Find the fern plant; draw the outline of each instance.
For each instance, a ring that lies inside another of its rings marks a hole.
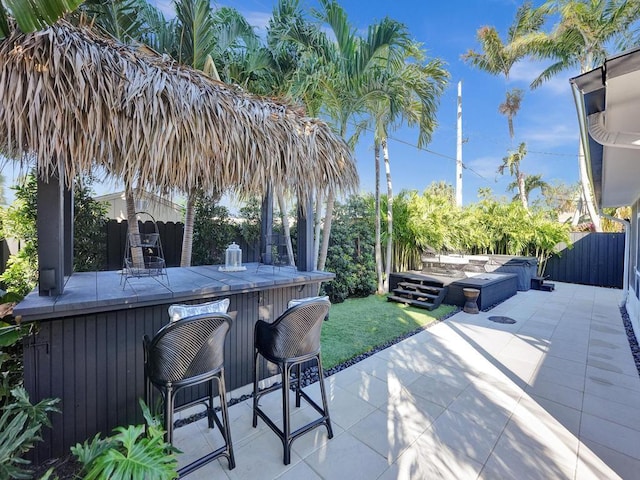
[[[164,441],[164,431],[159,421],[151,415],[149,409],[141,399],[140,403],[147,426],[142,425],[114,428],[115,435],[101,440],[99,433],[90,441],[86,441],[71,448],[72,452],[84,466],[83,471],[85,480],[108,478],[112,480],[156,479],[160,480],[177,478],[177,460],[175,456],[176,449]]]

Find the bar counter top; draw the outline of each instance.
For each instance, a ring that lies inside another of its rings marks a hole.
[[[14,308],[14,316],[22,316],[22,321],[31,321],[58,318],[67,316],[141,307],[161,303],[182,302],[201,298],[259,291],[288,286],[304,285],[332,280],[335,275],[329,272],[319,271],[299,271],[294,267],[274,267],[262,264],[248,263],[245,271],[225,272],[219,270],[220,265],[166,268],[166,275],[126,278],[126,282],[120,271],[80,272],[67,277],[63,294],[53,297],[39,296],[37,289],[32,292]]]

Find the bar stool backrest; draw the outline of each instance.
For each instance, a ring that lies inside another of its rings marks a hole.
[[[280,317],[270,324],[263,324],[263,328],[256,332],[256,342],[259,350],[268,357],[285,359],[299,357],[319,352],[320,346],[320,339],[322,323],[329,310],[331,303],[327,300],[314,300],[305,302],[287,309]]]
[[[160,329],[147,346],[147,373],[151,381],[155,383],[188,383],[200,376],[212,373],[222,368],[224,360],[224,342],[231,325],[231,319],[227,314],[216,313],[192,316],[169,324]]]

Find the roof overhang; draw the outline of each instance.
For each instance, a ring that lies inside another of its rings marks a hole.
[[[615,207],[633,204],[640,196],[640,49],[635,49],[607,59],[601,67],[571,79],[577,107],[582,139],[589,173],[598,207]]]

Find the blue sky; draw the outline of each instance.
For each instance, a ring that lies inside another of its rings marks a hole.
[[[526,142],[529,153],[520,168],[528,174],[541,174],[545,181],[572,184],[578,181],[578,124],[568,79],[578,73],[569,71],[531,92],[528,87],[530,81],[538,75],[543,66],[530,61],[521,62],[514,67],[508,84],[500,77],[495,77],[466,65],[459,57],[470,48],[478,49],[476,30],[485,25],[495,26],[503,38],[521,2],[505,0],[459,0],[446,2],[422,1],[341,0],[341,4],[353,25],[364,33],[368,25],[386,16],[405,23],[416,40],[422,42],[430,57],[438,57],[445,61],[451,76],[450,84],[442,98],[437,115],[439,126],[427,148],[432,153],[415,148],[417,132],[405,127],[392,133],[389,145],[394,194],[403,189],[422,190],[432,182],[443,180],[455,186],[457,81],[463,82],[463,162],[463,204],[476,202],[478,188],[490,187],[497,196],[510,195],[506,189],[512,178],[498,176],[496,172],[503,158],[512,146],[505,117],[498,113],[498,105],[503,101],[506,90],[516,87],[526,90],[521,110],[515,119],[515,136],[513,148],[521,141]],[[271,0],[243,0],[234,2],[219,2],[237,9],[259,30],[265,28],[275,2]],[[363,135],[356,148],[362,191],[374,191],[372,136]],[[316,6],[317,2],[301,0],[304,6]],[[386,189],[383,177],[381,186]]]
[[[457,0],[446,2],[424,1],[340,0],[351,23],[364,34],[368,25],[388,16],[406,24],[414,38],[423,44],[429,57],[440,57],[451,74],[450,84],[442,98],[437,114],[438,126],[426,151],[416,149],[417,131],[403,127],[391,133],[389,148],[394,194],[405,188],[421,191],[433,182],[443,180],[455,186],[457,83],[462,80],[463,102],[463,204],[476,202],[478,189],[488,187],[498,196],[511,195],[506,189],[512,178],[508,176],[498,176],[496,172],[504,156],[521,141],[525,141],[529,152],[520,169],[528,174],[540,174],[545,181],[572,184],[578,182],[578,124],[568,79],[578,72],[567,71],[534,91],[529,91],[528,84],[542,69],[542,65],[524,60],[512,69],[510,81],[507,85],[502,77],[495,77],[466,65],[459,57],[470,48],[478,49],[476,30],[485,25],[495,26],[503,38],[521,2],[506,0]],[[213,3],[219,6],[226,5],[238,9],[259,32],[263,34],[276,0],[239,0]],[[374,188],[373,138],[365,133],[355,149],[362,191],[372,192]],[[521,110],[515,119],[515,137],[513,145],[509,137],[506,118],[498,112],[498,106],[504,99],[505,91],[514,87],[525,89],[525,95]],[[172,0],[152,0],[169,17],[173,16]],[[97,194],[107,193],[119,187],[111,185],[94,185]],[[9,179],[16,173],[9,163],[1,172]],[[317,7],[316,0],[300,0],[304,7]],[[386,185],[383,177],[380,184],[385,192]],[[5,190],[10,201],[13,192]]]

